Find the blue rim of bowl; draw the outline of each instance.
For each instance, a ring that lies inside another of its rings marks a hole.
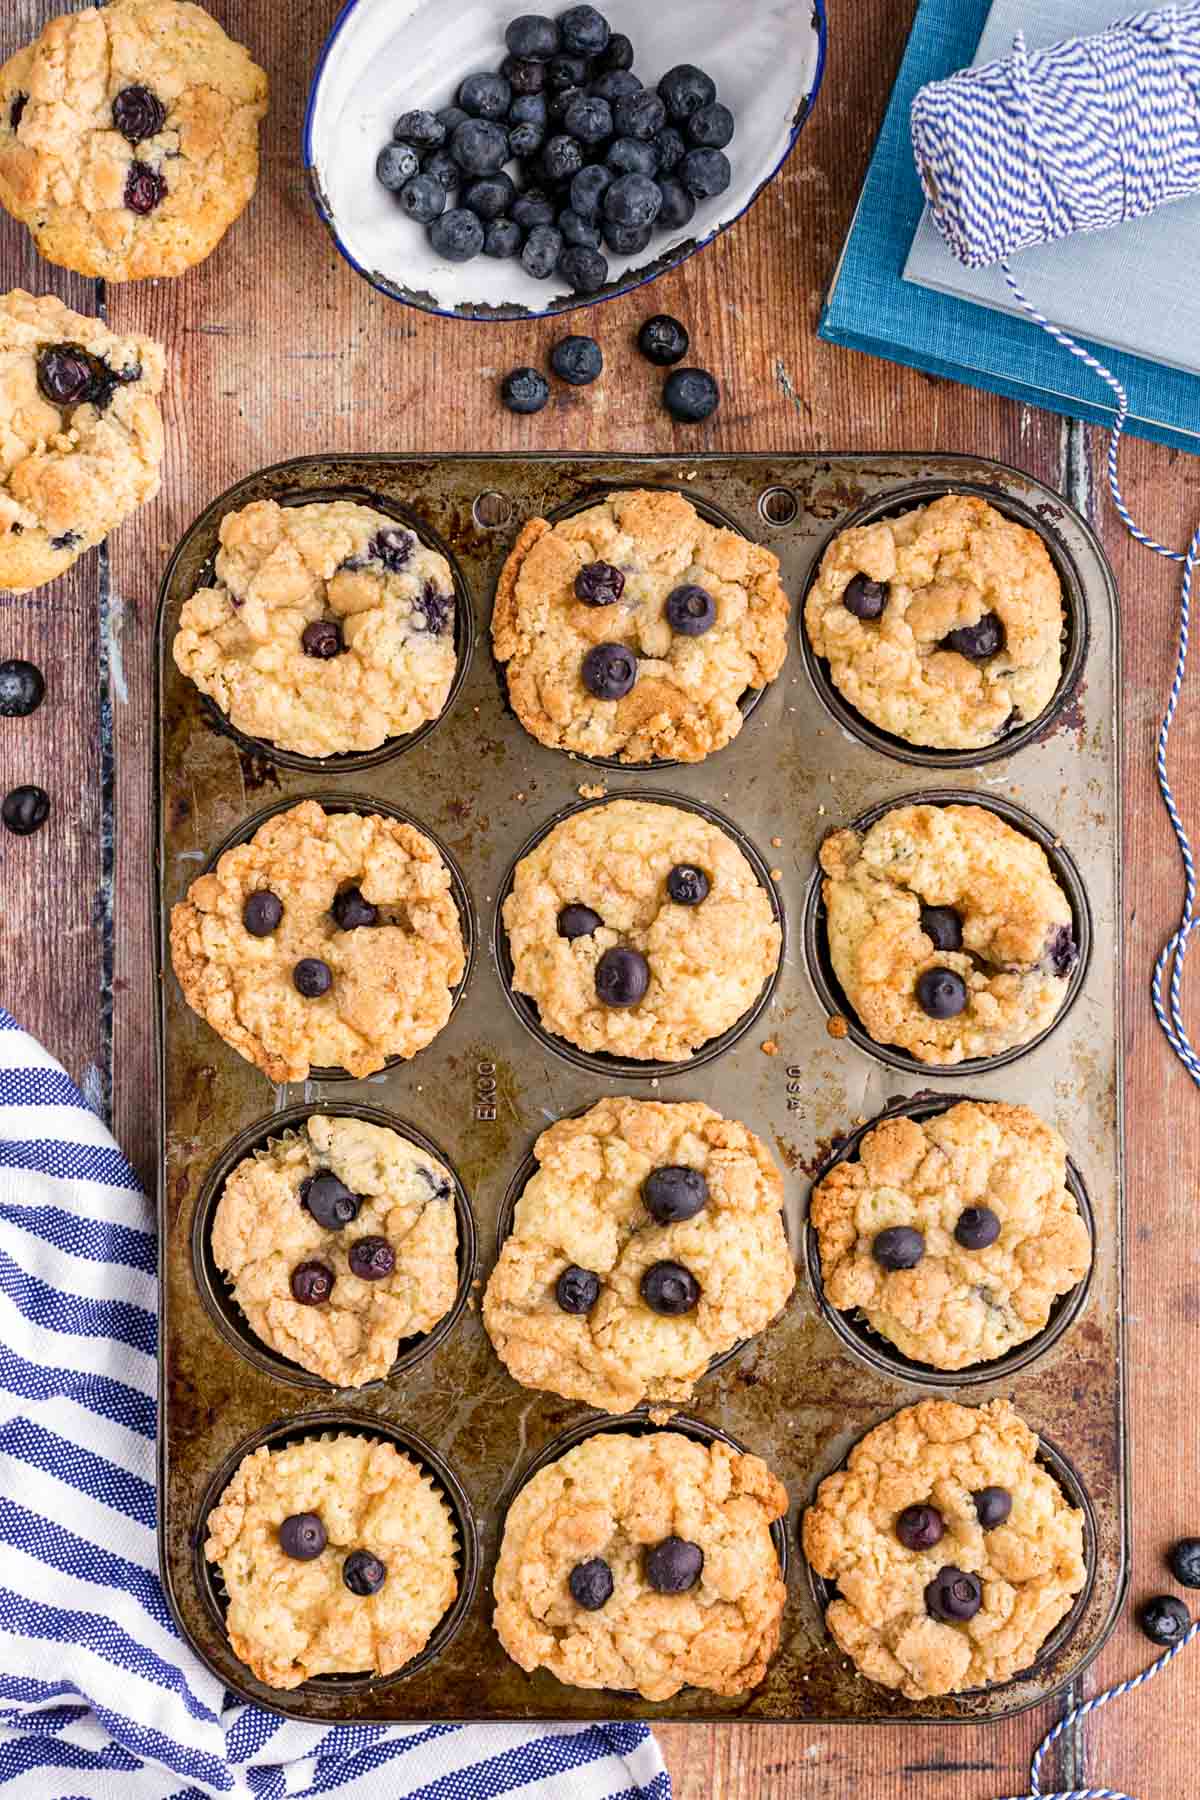
[[[345,0],[319,53],[306,100],[301,139],[302,161],[310,196],[340,255],[350,267],[372,287],[389,298],[433,316],[472,323],[519,323],[559,316],[619,298],[648,284],[685,262],[737,223],[778,175],[792,153],[819,97],[827,62],[828,28],[825,0],[811,0],[811,23],[817,32],[817,57],[812,83],[796,110],[783,154],[736,214],[717,225],[704,237],[688,242],[590,295],[567,298],[539,310],[517,307],[470,306],[465,309],[440,307],[418,293],[407,291],[361,266],[342,241],[319,181],[313,158],[312,133],[317,94],[330,55],[349,18],[363,0]]]

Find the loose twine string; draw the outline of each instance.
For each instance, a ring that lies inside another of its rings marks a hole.
[[[912,108],[912,135],[917,164],[934,219],[954,254],[970,268],[1000,265],[1009,289],[1025,314],[1106,384],[1117,401],[1106,470],[1114,506],[1131,536],[1156,554],[1183,566],[1176,667],[1156,746],[1156,776],[1184,867],[1185,889],[1181,920],[1154,964],[1151,989],[1155,1013],[1170,1045],[1196,1085],[1200,1087],[1200,1058],[1188,1035],[1182,1012],[1184,967],[1190,940],[1200,923],[1195,855],[1169,779],[1168,749],[1187,671],[1192,584],[1200,546],[1200,526],[1185,552],[1164,546],[1138,526],[1124,500],[1119,478],[1119,451],[1130,409],[1123,384],[1106,366],[1034,306],[1012,273],[1010,259],[1017,251],[1084,231],[1103,229],[1148,214],[1167,202],[1200,193],[1200,0],[1190,0],[1119,22],[1103,33],[1029,54],[1023,34],[1017,34],[1012,59],[969,70],[921,89]],[[1005,1800],[1133,1800],[1121,1790],[1093,1786],[1046,1794],[1041,1785],[1042,1763],[1055,1742],[1077,1722],[1158,1676],[1200,1632],[1195,1621],[1181,1639],[1141,1673],[1070,1709],[1041,1741],[1032,1759],[1029,1793]]]

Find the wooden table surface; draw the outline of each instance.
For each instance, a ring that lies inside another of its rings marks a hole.
[[[516,363],[540,364],[562,325],[471,325],[430,319],[375,295],[336,255],[308,200],[297,149],[307,78],[339,0],[210,0],[211,10],[269,71],[273,90],[260,193],[209,263],[177,281],[98,288],[39,261],[19,226],[0,216],[0,286],[57,292],[82,311],[104,309],[116,330],[150,332],[168,346],[167,455],[162,497],[62,580],[27,597],[0,595],[0,656],[31,656],[47,673],[48,701],[34,717],[0,732],[0,788],[35,780],[54,796],[50,826],[29,841],[5,837],[0,996],[78,1078],[147,1180],[153,1165],[152,980],[147,896],[152,625],[157,584],[167,553],[198,510],[234,479],[277,458],[322,450],[586,449],[601,450],[959,450],[1018,463],[1064,491],[1099,527],[1122,582],[1126,701],[1124,843],[1126,893],[1129,1271],[1127,1328],[1134,1495],[1133,1598],[1164,1588],[1163,1546],[1200,1526],[1194,1395],[1200,1277],[1192,1182],[1200,1151],[1200,1096],[1170,1053],[1152,1017],[1147,987],[1154,958],[1178,917],[1182,874],[1153,778],[1153,743],[1175,656],[1179,584],[1174,569],[1128,542],[1103,488],[1102,436],[1015,405],[819,343],[814,335],[822,293],[843,240],[914,9],[913,0],[831,0],[831,57],[817,111],[781,177],[732,232],[653,289],[572,321],[603,339],[609,368],[595,388],[557,391],[541,417],[517,421],[498,406],[497,377]],[[932,1730],[676,1727],[660,1734],[679,1800],[800,1800],[868,1794],[875,1800],[982,1800],[1025,1792],[1029,1752],[1057,1714],[1055,1707],[998,1726]],[[1067,1736],[1054,1775],[1061,1785],[1128,1787],[1141,1800],[1170,1800],[1195,1791],[1195,1749],[1184,1721],[1200,1699],[1200,1650],[1193,1649],[1162,1679]],[[673,311],[689,323],[697,356],[721,376],[725,398],[718,416],[696,431],[673,427],[629,341],[649,310]],[[1124,455],[1125,491],[1136,515],[1160,538],[1186,541],[1200,508],[1196,463],[1171,451],[1130,443]],[[1172,758],[1183,809],[1200,825],[1200,704],[1177,723]],[[1143,1667],[1151,1653],[1127,1614],[1085,1687],[1092,1692]],[[62,8],[53,0],[7,0],[0,23],[0,60]]]

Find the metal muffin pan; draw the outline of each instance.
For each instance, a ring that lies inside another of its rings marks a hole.
[[[164,577],[158,627],[153,899],[159,921],[161,1126],[160,1538],[164,1579],[183,1632],[229,1688],[288,1715],[315,1721],[602,1719],[951,1722],[1008,1716],[1076,1678],[1106,1641],[1127,1581],[1127,1500],[1121,1321],[1122,1260],[1119,801],[1115,753],[1120,693],[1113,580],[1092,532],[1055,494],[1026,475],[978,460],[914,456],[444,457],[312,457],[255,473],[210,506],[184,537]],[[918,483],[973,490],[1029,508],[1086,601],[1092,639],[1084,687],[1035,742],[987,765],[931,775],[930,793],[1017,805],[1073,855],[1093,944],[1077,997],[1046,1038],[1000,1067],[900,1068],[827,1029],[830,1015],[809,972],[803,936],[822,836],[920,788],[912,765],[842,730],[818,698],[798,645],[734,743],[698,766],[605,772],[608,794],[660,792],[717,812],[761,854],[790,940],[776,982],[754,1024],[719,1054],[666,1075],[593,1065],[535,1037],[504,992],[496,914],[518,848],[588,795],[602,778],[586,762],[538,746],[511,714],[485,638],[497,576],[522,524],[628,483],[679,487],[776,551],[797,610],[824,541],[858,509]],[[369,1105],[427,1138],[461,1179],[479,1234],[479,1280],[491,1273],[501,1204],[544,1126],[616,1092],[663,1100],[700,1099],[745,1122],[769,1144],[786,1173],[788,1235],[801,1265],[796,1293],[780,1322],[704,1375],[685,1414],[765,1457],[790,1491],[788,1599],[780,1651],[759,1688],[732,1700],[690,1688],[667,1703],[563,1686],[543,1670],[527,1676],[502,1651],[491,1627],[490,1581],[508,1497],[549,1446],[612,1422],[573,1403],[519,1387],[498,1362],[479,1322],[479,1287],[441,1340],[380,1384],[338,1394],[288,1378],[223,1332],[198,1279],[193,1243],[206,1183],[240,1134],[302,1106]],[[1094,1582],[1072,1625],[1023,1677],[980,1693],[915,1704],[859,1678],[833,1646],[793,1531],[816,1483],[869,1427],[934,1387],[853,1355],[823,1314],[802,1270],[807,1191],[831,1146],[894,1102],[930,1092],[1030,1103],[1058,1126],[1087,1182],[1097,1245],[1091,1280],[1072,1325],[1022,1368],[947,1391],[972,1402],[1007,1393],[1037,1432],[1069,1454],[1094,1515]],[[301,1087],[275,1089],[187,1008],[168,964],[169,910],[220,847],[264,813],[312,795],[399,812],[434,834],[459,869],[479,949],[460,1004],[429,1049],[362,1082],[319,1073]],[[201,583],[223,513],[261,497],[297,501],[347,490],[408,512],[442,543],[473,601],[478,643],[457,698],[425,740],[364,770],[332,760],[300,770],[218,728],[169,655],[181,603]],[[362,1429],[407,1434],[437,1453],[462,1488],[478,1534],[479,1578],[452,1635],[440,1634],[421,1663],[392,1678],[312,1682],[285,1694],[260,1685],[231,1653],[202,1550],[206,1512],[242,1452],[267,1435],[328,1429],[331,1416]]]

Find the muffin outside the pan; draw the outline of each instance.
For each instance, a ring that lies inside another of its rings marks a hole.
[[[224,852],[215,869],[197,879],[172,911],[170,939],[173,966],[186,1000],[231,1046],[276,1082],[306,1080],[312,1066],[341,1068],[357,1078],[382,1068],[390,1057],[411,1058],[444,1027],[466,966],[462,930],[448,867],[432,841],[407,822],[367,812],[329,812],[311,799],[269,818],[250,839]]]
[[[820,849],[828,947],[835,974],[851,1006],[874,1043],[906,1051],[924,1064],[948,1066],[970,1059],[996,1057],[1033,1040],[1051,1025],[1064,1004],[1078,957],[1072,907],[1039,843],[979,805],[910,805],[893,806],[863,832],[847,828],[828,837]]]
[[[1042,538],[976,496],[950,494],[910,511],[845,530],[829,546],[805,605],[805,625],[814,654],[827,662],[833,684],[860,715],[881,729],[918,747],[947,750],[986,749],[1019,725],[1035,722],[1051,704],[1062,674],[1064,612],[1061,582]]]
[[[826,1623],[839,1647],[865,1676],[916,1701],[1005,1681],[1031,1665],[1051,1632],[1068,1614],[1087,1577],[1083,1513],[1070,1506],[1058,1482],[1038,1462],[1038,1439],[1005,1399],[976,1408],[931,1399],[905,1409],[867,1433],[851,1452],[845,1469],[825,1478],[803,1519],[803,1551],[817,1574],[837,1586],[838,1595],[826,1609]]]
[[[659,757],[697,763],[735,737],[743,724],[739,703],[748,690],[761,689],[777,676],[786,658],[789,605],[774,554],[731,530],[710,525],[684,497],[670,490],[621,490],[553,525],[540,517],[527,522],[500,576],[492,627],[495,655],[506,671],[510,700],[525,729],[544,744],[579,754],[643,764]]]
[[[833,1308],[863,1313],[870,1327],[907,1357],[940,1370],[963,1370],[994,1360],[1034,1337],[1045,1327],[1055,1301],[1085,1279],[1092,1254],[1089,1233],[1067,1181],[1067,1151],[1059,1133],[1024,1106],[965,1101],[921,1122],[906,1115],[883,1121],[863,1138],[856,1159],[839,1162],[818,1182],[811,1199],[810,1220],[819,1240],[823,1292]]]
[[[392,1674],[419,1655],[458,1594],[458,1543],[450,1509],[433,1479],[394,1445],[355,1433],[306,1438],[277,1449],[262,1446],[243,1459],[207,1521],[206,1557],[219,1568],[229,1597],[226,1622],[232,1649],[263,1683],[287,1690],[314,1676],[357,1673]]]
[[[750,1130],[699,1102],[666,1103],[613,1097],[542,1132],[534,1149],[539,1168],[526,1184],[484,1296],[483,1321],[499,1357],[518,1381],[617,1414],[647,1401],[665,1409],[686,1401],[713,1358],[762,1330],[784,1309],[796,1278],[782,1219],[783,1180],[767,1148]]]

